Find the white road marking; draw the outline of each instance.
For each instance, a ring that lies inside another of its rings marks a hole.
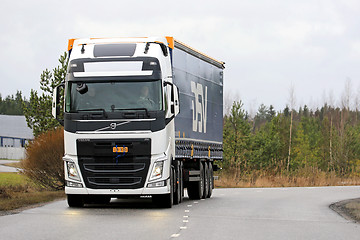
[[[187,207],[192,207],[192,205],[187,205]]]
[[[188,218],[190,216],[183,216],[183,218]]]
[[[176,238],[180,236],[180,234],[173,234],[172,233],[171,238]]]
[[[188,220],[183,220],[184,223],[188,223],[190,221]]]
[[[187,229],[187,227],[185,226],[181,226],[180,229],[183,230]]]
[[[185,210],[186,213],[189,213],[191,211],[189,210]]]

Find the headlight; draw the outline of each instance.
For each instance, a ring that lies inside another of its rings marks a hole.
[[[158,161],[160,162],[156,162],[153,167],[149,181],[155,180],[161,178],[163,173],[163,164],[164,162],[162,161]]]
[[[76,167],[75,163],[71,162],[66,162],[67,164],[67,169],[68,177],[71,179],[75,180],[80,181],[80,178],[77,170]]]

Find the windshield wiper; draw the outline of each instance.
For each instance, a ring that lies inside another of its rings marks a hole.
[[[96,108],[98,109],[83,109],[77,110],[77,112],[88,111],[101,111],[106,119],[108,117],[106,112],[105,109],[101,108]]]
[[[146,113],[147,117],[150,117],[149,113],[147,108],[126,108],[122,109],[118,108],[114,108],[111,110],[118,110],[122,111],[131,110],[144,110]]]

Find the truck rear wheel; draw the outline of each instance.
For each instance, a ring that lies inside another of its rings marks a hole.
[[[209,184],[210,186],[209,180],[210,182],[209,178],[210,180],[209,173],[208,164],[207,162],[203,162],[204,180],[204,192],[202,197],[203,199],[207,198],[209,190]]]
[[[213,172],[212,164],[210,161],[208,164],[209,181],[209,188],[207,198],[210,198],[212,194],[212,191],[214,187],[214,183]]]
[[[203,198],[204,193],[205,181],[204,170],[203,165],[204,164],[200,163],[200,181],[193,182],[189,182],[187,189],[188,195],[190,199],[199,199]]]
[[[68,194],[67,196],[67,200],[69,207],[73,207],[80,208],[84,206],[84,197],[81,195],[72,194]]]

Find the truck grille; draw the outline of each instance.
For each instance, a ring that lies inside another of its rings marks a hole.
[[[134,189],[144,187],[151,160],[151,143],[150,139],[114,140],[84,140],[78,139],[77,144],[78,160],[81,173],[85,182],[86,187],[94,189]],[[128,152],[124,153],[114,153],[113,148],[117,146],[127,147]]]

